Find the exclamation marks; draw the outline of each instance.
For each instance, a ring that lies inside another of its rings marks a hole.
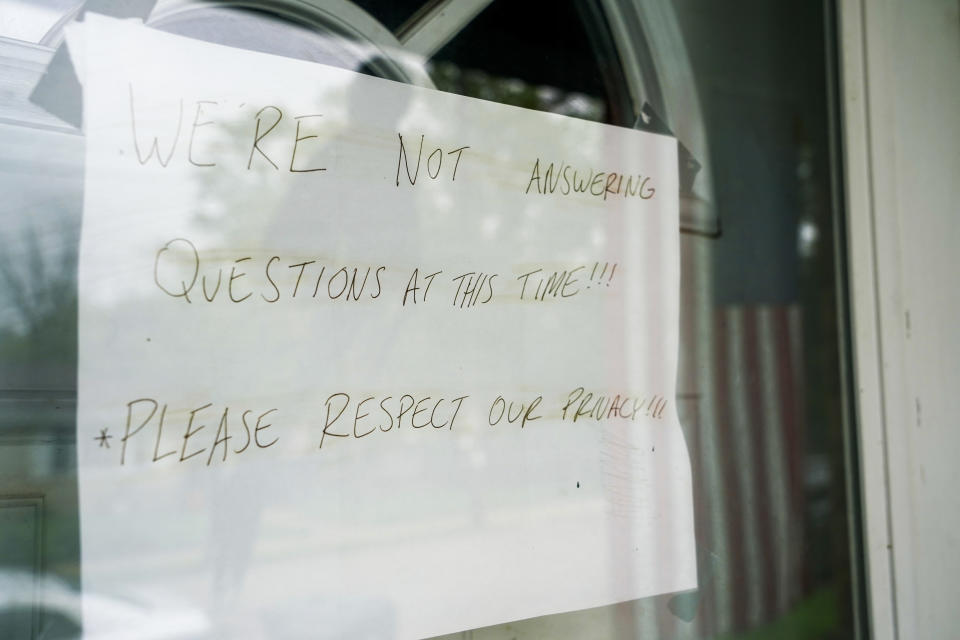
[[[589,282],[586,287],[588,289],[594,286],[604,286],[609,287],[612,282],[617,267],[617,263],[604,262],[601,268],[600,262],[595,262],[591,271]]]
[[[662,396],[654,395],[646,402],[646,415],[654,419],[662,419],[663,413],[666,406],[666,401]]]

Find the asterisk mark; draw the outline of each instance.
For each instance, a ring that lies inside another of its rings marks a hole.
[[[99,448],[110,448],[108,440],[112,438],[113,436],[107,434],[108,428],[104,428],[100,430],[100,435],[93,439],[100,442]]]

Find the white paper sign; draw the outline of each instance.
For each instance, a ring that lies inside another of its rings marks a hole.
[[[131,23],[90,15],[68,35],[82,81],[87,149],[80,275],[78,443],[85,629],[90,637],[420,637],[692,588],[696,586],[690,465],[674,402],[678,347],[678,177],[675,139],[416,88],[334,68],[175,37]]]

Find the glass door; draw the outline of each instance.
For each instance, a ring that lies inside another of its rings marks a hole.
[[[77,467],[77,266],[84,197],[83,89],[64,43],[64,29],[90,10],[140,19],[156,30],[238,48],[321,63],[417,86],[584,120],[677,137],[680,181],[680,350],[676,403],[693,474],[698,590],[523,620],[448,636],[470,638],[833,638],[866,636],[853,425],[849,394],[843,215],[837,171],[834,4],[753,2],[733,8],[686,1],[573,0],[555,3],[514,3],[497,0],[383,2],[376,0],[221,2],[166,1],[124,4],[47,1],[11,5],[0,25],[3,92],[0,96],[0,234],[0,637],[77,637],[83,629]],[[105,600],[122,615],[149,616],[137,603]],[[177,627],[167,616],[169,637],[207,637],[195,627]]]

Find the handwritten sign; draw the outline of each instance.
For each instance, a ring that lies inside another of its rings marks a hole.
[[[678,188],[676,140],[397,84],[334,68],[198,42],[90,14],[67,36],[84,88],[87,155],[80,274],[78,447],[86,630],[132,637],[158,620],[181,631],[237,637],[419,637],[696,587],[690,466],[674,402],[678,346]],[[136,603],[144,617],[112,615],[111,598]]]

